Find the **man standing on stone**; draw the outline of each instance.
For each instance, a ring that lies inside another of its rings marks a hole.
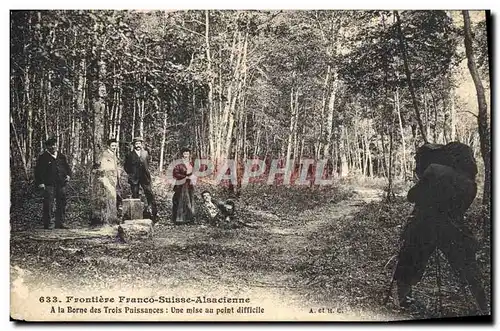
[[[38,187],[43,190],[43,224],[45,229],[50,229],[53,217],[53,208],[54,198],[56,203],[55,222],[55,228],[64,229],[68,229],[64,224],[64,220],[66,204],[66,186],[69,181],[71,175],[71,171],[66,157],[61,153],[57,151],[57,142],[55,138],[50,138],[45,142],[46,151],[39,156],[35,168],[35,182]]]
[[[132,195],[133,198],[139,198],[139,186],[142,186],[148,204],[151,208],[152,220],[155,224],[157,220],[157,209],[154,196],[151,187],[151,177],[148,164],[149,158],[148,152],[143,149],[143,140],[139,137],[133,138],[133,150],[125,157],[124,168],[128,176],[128,181],[131,187]]]

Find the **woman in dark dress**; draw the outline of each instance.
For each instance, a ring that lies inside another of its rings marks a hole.
[[[173,170],[173,176],[176,181],[174,188],[172,216],[172,221],[176,224],[185,224],[194,222],[195,211],[194,206],[194,187],[192,181],[194,179],[193,174],[193,168],[191,162],[191,152],[189,148],[182,148],[181,153],[183,162],[175,166]]]

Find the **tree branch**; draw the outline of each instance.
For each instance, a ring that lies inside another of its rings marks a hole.
[[[472,115],[476,118],[478,118],[478,115],[470,111],[466,110],[462,111],[458,111],[457,113],[468,113]]]
[[[411,72],[409,67],[408,58],[405,42],[401,26],[401,22],[399,14],[396,9],[394,12],[396,18],[396,22],[399,38],[399,44],[401,52],[403,57],[404,67],[406,75],[407,81],[411,96],[413,105],[415,112],[419,128],[422,136],[425,143],[429,143],[428,142],[423,125],[421,118],[417,100],[416,99],[413,83],[411,77]]]

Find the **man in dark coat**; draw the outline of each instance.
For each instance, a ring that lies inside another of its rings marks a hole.
[[[50,229],[53,217],[53,208],[54,198],[56,203],[55,222],[55,228],[65,229],[67,228],[64,224],[64,220],[66,204],[66,186],[69,181],[71,174],[71,169],[65,156],[61,153],[57,151],[57,142],[55,138],[49,138],[46,142],[46,151],[39,156],[35,167],[35,183],[39,188],[43,190],[43,224],[45,229]]]
[[[131,187],[132,195],[133,198],[139,198],[139,186],[142,186],[148,205],[151,209],[151,214],[153,222],[157,222],[157,208],[154,195],[151,186],[151,177],[149,169],[149,155],[147,151],[143,149],[142,138],[138,137],[133,139],[133,150],[125,157],[124,168],[128,176],[128,181]]]
[[[488,309],[485,294],[481,284],[479,270],[475,256],[475,249],[477,245],[474,239],[465,228],[463,223],[464,215],[476,196],[477,190],[475,179],[477,172],[477,167],[470,147],[459,143],[451,143],[445,146],[426,144],[417,151],[416,160],[416,173],[419,179],[416,185],[409,190],[407,200],[416,204],[414,212],[403,234],[403,243],[399,254],[399,258],[394,277],[397,282],[400,305],[405,307],[411,300],[411,287],[421,280],[428,261],[432,253],[437,249],[441,250],[447,258],[451,266],[469,285],[479,307],[482,313]]]

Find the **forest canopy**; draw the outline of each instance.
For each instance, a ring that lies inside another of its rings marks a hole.
[[[476,118],[477,104],[462,92],[470,77],[464,66],[463,19],[459,11],[328,11],[324,10],[282,11],[163,11],[52,10],[48,11],[11,11],[10,127],[11,131],[11,168],[15,178],[30,179],[34,162],[48,136],[55,136],[63,152],[69,156],[74,170],[87,171],[95,151],[94,133],[98,127],[104,133],[103,138],[116,137],[120,144],[119,156],[124,153],[135,135],[144,137],[156,171],[163,172],[182,146],[191,146],[196,157],[243,160],[256,157],[293,159],[297,164],[301,158],[330,159],[335,172],[341,176],[356,175],[406,178],[412,175],[414,149],[425,141],[444,143],[455,140],[471,145],[478,157],[480,152]],[[472,12],[474,53],[485,86],[489,89],[487,33],[484,12]],[[103,93],[104,113],[101,120],[96,120],[94,101]]]

